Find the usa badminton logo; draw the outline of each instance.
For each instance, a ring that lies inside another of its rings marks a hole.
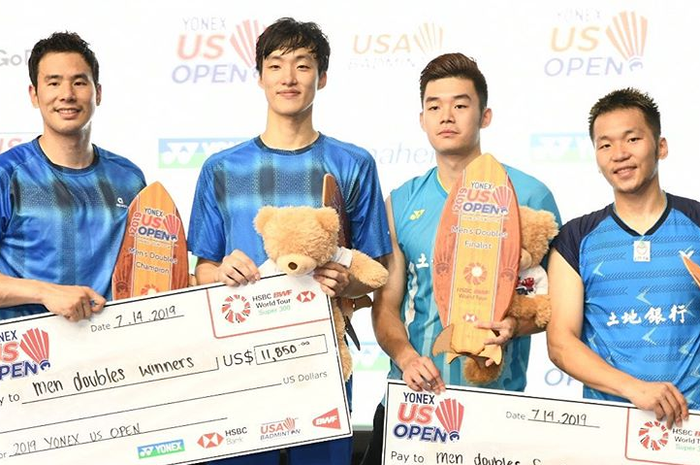
[[[404,393],[404,401],[399,406],[397,417],[398,422],[393,428],[393,433],[396,438],[410,440],[417,440],[425,442],[435,442],[447,443],[448,441],[455,442],[460,439],[461,429],[465,410],[463,405],[454,399],[445,399],[435,406],[435,396],[431,394]]]
[[[8,377],[12,378],[25,377],[31,375],[35,375],[50,368],[49,355],[49,336],[47,332],[34,328],[27,331],[18,338],[15,330],[7,330],[0,333],[0,381]],[[23,353],[30,360],[19,360],[23,357]]]
[[[240,324],[245,322],[250,317],[251,311],[251,306],[249,301],[245,297],[235,294],[227,297],[221,307],[221,311],[225,320],[233,324]]]
[[[260,440],[267,440],[282,437],[286,437],[300,434],[301,430],[298,426],[295,418],[288,417],[283,419],[267,423],[261,424],[260,429]]]

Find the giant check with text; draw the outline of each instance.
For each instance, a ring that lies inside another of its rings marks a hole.
[[[387,390],[385,425],[384,465],[404,464],[535,465],[612,465],[635,464],[696,465],[700,463],[700,412],[692,412],[689,420],[680,427],[667,428],[664,423],[656,421],[652,413],[639,410],[628,404],[605,402],[577,401],[541,398],[515,393],[450,386],[442,395],[414,392],[402,383],[390,380]]]
[[[186,289],[154,296],[110,303],[101,313],[76,324],[48,314],[0,323],[0,460],[12,464],[174,464],[197,463],[209,458],[238,455],[350,436],[352,432],[339,359],[337,354],[329,300],[311,277],[293,278],[277,275],[248,286],[232,288],[219,285]]]

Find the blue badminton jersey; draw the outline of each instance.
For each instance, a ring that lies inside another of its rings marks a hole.
[[[658,222],[642,236],[632,230],[616,215],[613,205],[571,221],[565,225],[553,245],[566,261],[580,274],[584,287],[584,316],[581,340],[610,365],[643,380],[672,382],[686,397],[690,408],[700,408],[700,290],[684,266],[680,254],[689,254],[697,263],[700,259],[700,202],[667,194],[667,207]],[[620,401],[626,400],[584,386],[584,397]]]
[[[107,298],[111,298],[111,277],[123,236],[129,203],[146,184],[141,169],[127,159],[94,146],[94,162],[85,169],[72,169],[55,165],[48,159],[36,139],[27,143],[19,145],[0,155],[0,273],[13,277],[32,279],[59,284],[88,286]],[[47,311],[41,305],[24,305],[0,309],[0,319],[22,316]]]
[[[390,253],[391,247],[385,209],[374,160],[366,150],[321,134],[315,142],[304,148],[296,150],[283,150],[268,148],[258,137],[213,155],[205,163],[199,176],[189,226],[188,245],[194,256],[218,262],[235,249],[243,250],[259,267],[267,258],[262,241],[253,226],[254,217],[263,205],[321,207],[323,178],[327,172],[335,177],[344,198],[352,237],[352,246],[375,258]]]

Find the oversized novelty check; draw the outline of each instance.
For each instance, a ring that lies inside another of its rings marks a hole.
[[[0,324],[0,462],[11,464],[173,464],[198,463],[210,458],[238,455],[350,436],[351,428],[340,365],[336,349],[329,300],[311,277],[293,278],[278,276],[264,279],[254,285],[233,288],[220,285],[185,289],[164,294],[111,303],[90,320],[75,324],[49,314]]]
[[[657,421],[652,413],[639,410],[628,404],[605,402],[571,401],[532,397],[508,392],[456,387],[451,387],[442,395],[413,392],[403,383],[390,381],[388,385],[385,424],[384,465],[402,464],[547,465],[610,465],[633,464],[697,465],[700,461],[700,412],[694,411],[682,427],[669,428]]]

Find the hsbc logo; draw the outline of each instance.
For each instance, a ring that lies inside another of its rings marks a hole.
[[[337,429],[341,428],[340,424],[339,413],[337,408],[334,409],[319,416],[315,418],[312,422],[314,426],[319,427]]]
[[[310,302],[315,298],[315,294],[311,291],[303,291],[298,294],[296,298],[299,302],[303,303]]]
[[[223,438],[220,434],[216,433],[210,433],[202,435],[197,442],[201,447],[206,449],[209,448],[213,448],[219,446],[223,442]]]

